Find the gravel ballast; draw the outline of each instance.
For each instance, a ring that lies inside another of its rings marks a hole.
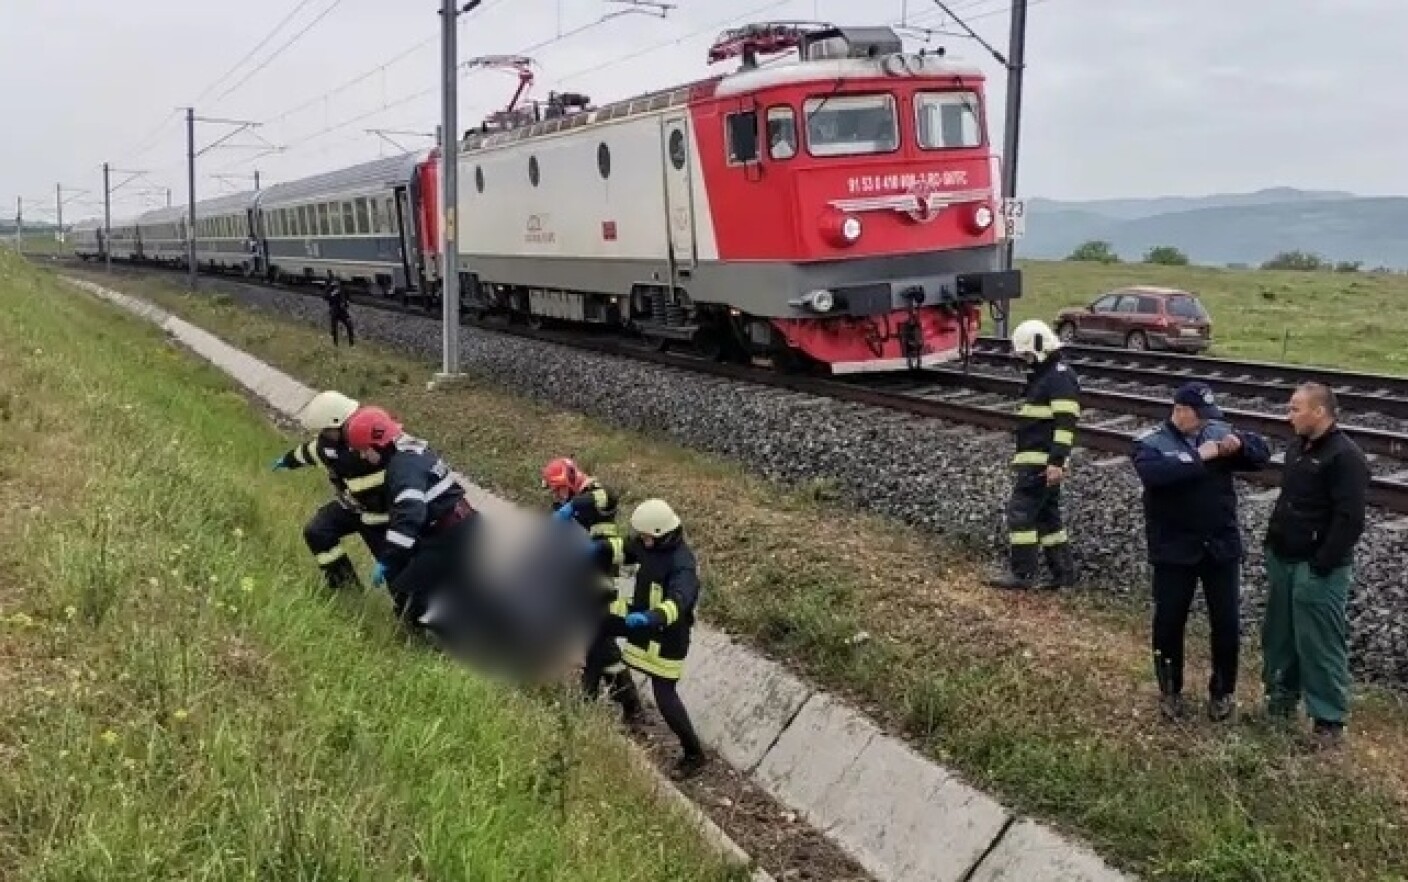
[[[978,547],[995,567],[1001,554],[1002,516],[1010,483],[1006,463],[1012,441],[1004,435],[863,406],[800,395],[466,327],[462,332],[461,364],[467,373],[490,377],[506,390],[586,414],[622,428],[662,433],[689,447],[727,457],[766,477],[787,482],[827,481],[849,502]],[[1127,459],[1079,449],[1074,456],[1063,503],[1077,563],[1086,584],[1120,594],[1148,595],[1139,483]],[[1367,529],[1359,545],[1350,610],[1352,664],[1359,678],[1408,690],[1408,519],[1371,507]],[[357,335],[439,363],[441,340],[440,321],[354,305]],[[1244,569],[1243,631],[1253,634],[1261,619],[1265,594],[1260,545],[1272,502],[1266,489],[1244,486],[1240,492],[1248,557]],[[223,282],[206,283],[242,304],[326,328],[326,306],[309,295]]]

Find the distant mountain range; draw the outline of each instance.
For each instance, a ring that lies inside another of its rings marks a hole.
[[[1062,259],[1087,240],[1105,240],[1124,261],[1137,261],[1153,246],[1172,245],[1185,252],[1193,263],[1213,265],[1244,264],[1255,266],[1283,251],[1306,251],[1333,262],[1360,261],[1366,270],[1381,266],[1408,270],[1408,197],[1364,197],[1346,192],[1273,188],[1245,194],[1218,194],[1202,197],[1167,197],[1081,201],[1062,201],[1040,198],[1028,199],[1025,237],[1017,245],[1017,256],[1034,259]]]

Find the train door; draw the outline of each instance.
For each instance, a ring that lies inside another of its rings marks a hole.
[[[692,170],[688,116],[683,114],[666,115],[662,121],[662,144],[665,160],[665,193],[671,264],[677,285],[683,277],[687,279],[696,263],[695,221],[692,197]]]
[[[247,238],[243,244],[249,256],[250,275],[258,276],[263,274],[263,243],[266,237],[266,232],[260,224],[261,216],[254,208],[247,209]]]
[[[416,258],[417,250],[415,233],[416,227],[415,215],[412,209],[407,187],[398,187],[395,191],[395,202],[398,220],[400,261],[404,274],[406,293],[417,287],[417,263]]]

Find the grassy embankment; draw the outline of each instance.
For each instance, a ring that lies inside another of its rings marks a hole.
[[[300,536],[301,522],[326,496],[317,476],[269,475],[266,464],[292,441],[269,426],[222,375],[166,343],[152,327],[69,290],[0,252],[0,505],[0,877],[9,880],[509,880],[717,880],[746,878],[723,868],[682,815],[652,795],[652,783],[600,714],[561,710],[483,680],[396,637],[382,597],[323,599]]]
[[[1108,290],[1137,283],[1181,288],[1198,294],[1213,318],[1214,345],[1211,356],[1290,362],[1385,373],[1408,374],[1408,354],[1401,345],[1401,329],[1408,326],[1408,275],[1390,274],[1235,270],[1212,268],[1024,260],[1025,294],[1013,307],[1016,320],[1036,317],[1051,322],[1061,307],[1087,305]],[[993,333],[989,321],[984,333]]]
[[[1174,730],[1156,722],[1144,612],[1115,608],[1096,596],[1013,598],[981,587],[969,562],[936,550],[933,538],[881,518],[838,509],[819,487],[790,491],[757,479],[726,462],[509,396],[479,378],[460,389],[430,393],[422,386],[430,367],[373,345],[335,352],[317,328],[245,310],[220,297],[190,297],[165,282],[118,280],[112,286],[157,301],[317,387],[333,387],[390,405],[477,481],[515,499],[539,501],[538,468],[549,457],[571,451],[623,494],[623,510],[647,495],[663,494],[678,506],[699,551],[706,578],[703,614],[826,685],[859,696],[878,717],[909,734],[918,746],[1019,808],[1079,832],[1120,863],[1155,878],[1216,882],[1252,879],[1384,882],[1408,877],[1408,717],[1383,697],[1360,698],[1351,750],[1339,756],[1308,756],[1283,735],[1250,721],[1225,730],[1201,722]],[[1248,651],[1241,698],[1255,702],[1257,658]],[[1203,678],[1204,644],[1190,636],[1190,683]]]

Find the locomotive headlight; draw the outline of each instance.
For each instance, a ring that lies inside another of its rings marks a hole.
[[[805,296],[805,300],[811,308],[818,312],[828,312],[835,307],[835,297],[832,291],[824,289],[819,289],[808,292]]]
[[[992,225],[994,218],[994,214],[991,208],[986,205],[981,205],[973,212],[973,221],[979,231],[983,231],[987,229]]]
[[[853,243],[860,238],[862,231],[862,224],[858,217],[851,216],[847,216],[843,221],[840,228],[842,236],[849,242]]]

